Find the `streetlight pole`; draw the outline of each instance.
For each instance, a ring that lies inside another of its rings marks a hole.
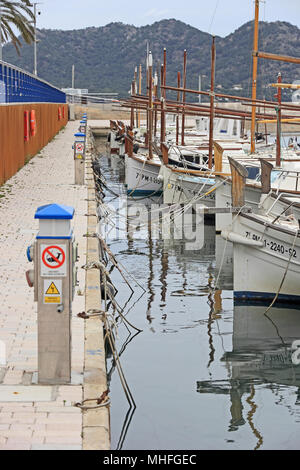
[[[0,61],[4,60],[3,59],[2,48],[2,7],[0,4]]]
[[[37,75],[37,46],[36,29],[36,3],[34,3],[34,72],[33,70],[34,75]]]
[[[34,22],[33,20],[34,28],[34,69],[33,71],[34,75],[37,75],[37,41],[38,43],[37,36],[36,17],[37,15],[37,5],[41,4],[41,2],[35,2],[33,3],[34,9]],[[39,12],[38,12],[39,15],[41,13]]]

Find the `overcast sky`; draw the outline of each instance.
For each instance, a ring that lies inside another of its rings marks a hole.
[[[254,13],[254,0],[152,0],[148,2],[140,0],[43,0],[38,6],[42,14],[38,18],[38,27],[56,29],[78,29],[90,26],[103,26],[111,22],[121,22],[138,26],[150,24],[161,19],[174,18],[189,24],[203,31],[222,36],[229,34],[246,22],[253,19]],[[260,4],[260,19],[267,21],[286,21],[300,27],[300,0],[266,0]]]

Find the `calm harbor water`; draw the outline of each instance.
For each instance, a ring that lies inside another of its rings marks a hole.
[[[214,220],[206,220],[203,231],[204,241],[200,249],[187,249],[186,243],[171,236],[166,240],[156,237],[151,226],[146,224],[139,232],[132,232],[131,219],[124,222],[121,237],[110,236],[108,243],[116,258],[136,280],[128,278],[134,289],[133,295],[120,274],[115,269],[111,276],[117,291],[116,299],[130,322],[143,331],[139,333],[132,329],[130,334],[122,323],[118,322],[116,341],[122,366],[137,408],[129,408],[112,356],[108,355],[107,364],[111,402],[112,449],[173,449],[300,449],[300,367],[292,359],[292,343],[300,338],[300,309],[273,308],[265,315],[266,306],[234,305],[232,289],[232,246],[215,233]],[[103,141],[98,140],[102,168],[107,184],[105,203],[114,208],[121,204],[115,194],[125,195],[124,182],[124,167],[119,157],[106,157]],[[148,201],[144,198],[143,204],[157,204],[159,199]]]

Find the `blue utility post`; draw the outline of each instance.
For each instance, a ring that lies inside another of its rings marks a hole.
[[[82,185],[84,184],[85,162],[86,135],[87,134],[79,132],[75,134],[74,133],[75,138],[74,147],[74,154],[75,174],[75,184]]]
[[[49,204],[38,208],[34,217],[39,220],[39,231],[32,246],[28,247],[27,252],[28,260],[34,262],[34,269],[27,271],[26,275],[29,285],[34,288],[34,299],[37,303],[38,341],[38,382],[44,384],[53,384],[70,383],[71,379],[71,321],[72,303],[77,282],[77,271],[75,265],[77,258],[77,250],[71,225],[74,214],[74,207],[57,204]]]

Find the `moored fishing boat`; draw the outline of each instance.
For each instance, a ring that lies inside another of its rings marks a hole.
[[[154,154],[152,159],[147,158],[147,154],[137,153],[139,154],[125,155],[125,183],[127,187],[127,194],[133,196],[140,196],[159,195],[162,191],[162,184],[158,177],[161,165],[160,158]]]
[[[210,207],[214,207],[215,203],[215,175],[221,173],[224,177],[229,176],[229,166],[226,152],[221,154],[217,152],[215,147],[215,164],[213,169],[209,169],[203,165],[202,169],[194,170],[187,168],[181,168],[175,165],[169,165],[169,151],[166,145],[162,145],[162,153],[163,163],[160,172],[159,177],[163,184],[164,203],[185,203],[192,199],[198,203],[202,203]],[[233,152],[241,157],[247,157],[239,143],[231,142],[222,143],[228,152]]]
[[[299,302],[300,298],[299,282],[300,272],[300,240],[299,223],[294,217],[283,214],[279,216],[266,210],[262,202],[260,213],[254,214],[238,213],[233,216],[232,227],[222,231],[221,236],[234,244],[234,297],[240,299],[248,299],[265,301],[276,300],[286,302]],[[234,160],[230,159],[234,183],[233,194],[233,203],[235,207],[244,205],[244,188],[247,172],[244,167]]]

